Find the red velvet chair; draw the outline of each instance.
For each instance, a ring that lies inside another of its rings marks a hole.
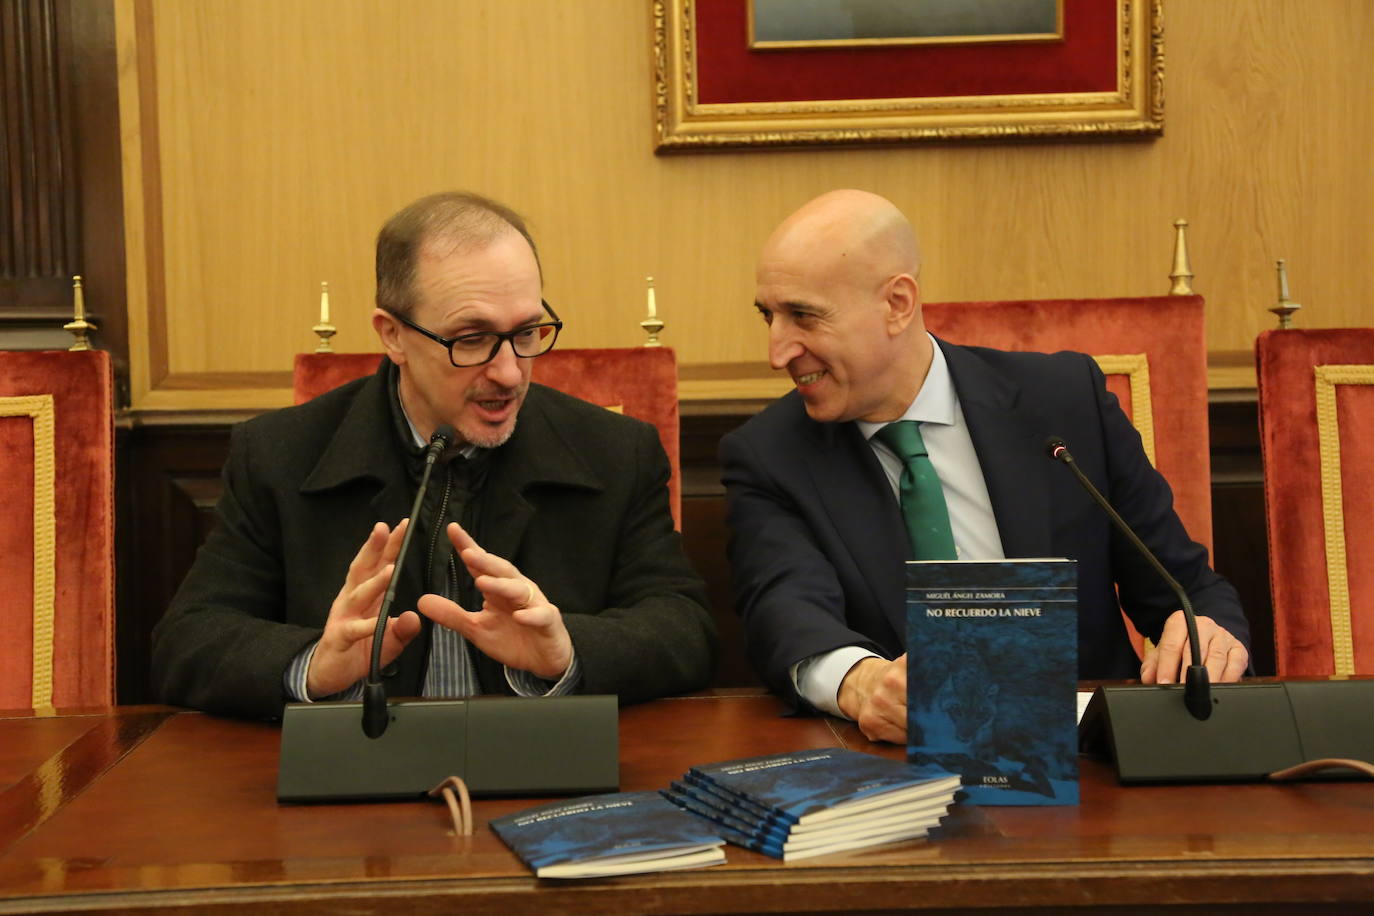
[[[675,525],[681,525],[679,412],[677,390],[677,365],[673,349],[662,347],[557,349],[533,359],[532,380],[656,426],[670,464],[669,497]],[[309,353],[296,355],[293,376],[294,401],[298,404],[353,379],[376,371],[379,354]]]
[[[112,376],[109,355],[101,351],[0,351],[0,443],[4,472],[0,477],[0,587],[4,593],[1,618],[6,635],[0,642],[0,708],[107,706],[114,703],[114,549]]]
[[[1374,328],[1314,330],[1269,330],[1257,337],[1256,352],[1261,435],[1278,675],[1283,676],[1374,675],[1374,534],[1368,524],[1374,516]]]
[[[1086,300],[1062,300],[929,303],[922,307],[927,329],[950,342],[1003,349],[1040,351],[1077,350],[1094,356],[1107,377],[1107,384],[1141,435],[1147,455],[1173,489],[1176,510],[1191,536],[1210,550],[1212,539],[1204,302],[1198,295]],[[1131,636],[1139,652],[1142,643],[1132,627]]]

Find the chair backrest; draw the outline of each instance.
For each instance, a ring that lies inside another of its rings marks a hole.
[[[669,498],[675,525],[681,525],[680,425],[677,386],[677,365],[673,349],[664,347],[554,349],[533,361],[532,380],[656,426],[670,465]],[[299,404],[345,382],[376,371],[380,354],[309,353],[296,355],[293,376],[294,401]]]
[[[1148,457],[1172,487],[1176,510],[1192,538],[1211,549],[1212,537],[1204,301],[1197,295],[1105,299],[929,303],[922,306],[926,325],[932,333],[951,342],[1013,350],[1043,351],[1074,350],[1093,355],[1107,377],[1107,384],[1141,435]]]
[[[951,342],[1013,350],[1040,351],[1076,350],[1093,356],[1106,377],[1106,383],[1141,436],[1146,454],[1173,489],[1175,508],[1191,537],[1211,550],[1212,536],[1204,306],[1201,296],[1170,296],[1136,298],[929,303],[923,306],[924,323],[931,332]],[[1129,637],[1138,654],[1143,654],[1144,640],[1123,613]]]
[[[109,355],[102,351],[0,351],[0,454],[4,455],[4,473],[0,475],[0,610],[6,638],[0,641],[0,708],[106,706],[114,703],[114,479],[112,370]]]
[[[1367,524],[1374,518],[1374,329],[1272,330],[1260,334],[1255,345],[1277,667],[1279,676],[1316,676],[1338,674],[1374,674],[1374,529]]]

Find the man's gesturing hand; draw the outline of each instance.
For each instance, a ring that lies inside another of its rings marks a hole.
[[[907,736],[907,693],[906,680],[907,658],[904,654],[892,662],[876,657],[864,658],[851,667],[841,683],[837,699],[841,711],[856,722],[863,734],[871,740],[905,744]]]
[[[404,520],[393,529],[381,522],[377,523],[350,565],[344,585],[334,600],[322,635],[312,657],[307,674],[307,690],[311,699],[326,696],[346,689],[367,675],[369,669],[372,640],[380,607],[408,522]],[[383,666],[395,659],[420,629],[420,619],[413,611],[388,619],[384,637],[381,659]]]
[[[437,595],[425,595],[419,600],[420,611],[437,623],[455,630],[486,655],[510,668],[527,671],[547,680],[558,680],[572,662],[572,643],[557,607],[549,603],[538,586],[508,561],[482,549],[460,525],[451,522],[447,529],[448,536],[483,597],[483,607],[479,612],[469,613],[452,601]]]

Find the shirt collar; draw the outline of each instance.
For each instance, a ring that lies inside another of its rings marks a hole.
[[[932,360],[925,379],[916,397],[899,419],[951,426],[955,424],[956,408],[956,399],[954,387],[945,356],[938,342],[927,332],[932,348]],[[869,439],[888,422],[855,421],[865,439]]]
[[[410,417],[401,397],[398,384],[397,389],[397,403],[400,408],[402,416],[411,433],[413,444],[422,449],[426,447],[429,443],[420,433]],[[463,458],[471,458],[477,447],[470,443],[462,445],[457,451]]]

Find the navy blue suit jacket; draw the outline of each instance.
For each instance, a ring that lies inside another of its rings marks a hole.
[[[1157,640],[1167,617],[1178,608],[1178,600],[1065,469],[1046,457],[1045,440],[1053,434],[1065,438],[1079,465],[1184,587],[1198,614],[1210,616],[1248,646],[1248,626],[1233,587],[1209,568],[1206,549],[1189,538],[1173,509],[1170,487],[1148,462],[1139,439],[1091,357],[1077,353],[1022,353],[956,346],[940,341],[984,476],[1006,557],[1069,557],[1079,561],[1079,678],[1116,679],[1137,677],[1140,669],[1119,612],[1123,607],[1142,634]],[[774,692],[797,701],[788,672],[791,665],[807,657],[847,645],[859,645],[891,659],[904,652],[903,566],[907,541],[897,503],[877,458],[854,423],[822,424],[808,418],[801,397],[793,391],[723,438],[720,450],[728,501],[729,547],[738,610],[744,621],[751,661]]]

